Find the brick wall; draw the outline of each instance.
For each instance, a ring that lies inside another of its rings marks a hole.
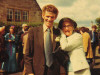
[[[41,22],[42,21],[41,14],[41,10],[37,2],[35,1],[37,0],[0,0],[0,20],[5,21],[7,21],[7,8],[10,8],[15,10],[15,9],[23,11],[23,10],[28,11],[29,11],[29,22]]]

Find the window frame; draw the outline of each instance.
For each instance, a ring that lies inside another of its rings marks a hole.
[[[14,10],[9,8],[7,10],[7,21],[13,21],[14,17],[13,19]],[[11,12],[12,12],[12,13],[11,14]],[[12,18],[11,19],[11,17],[12,17]]]

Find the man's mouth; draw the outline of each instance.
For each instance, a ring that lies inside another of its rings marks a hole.
[[[67,32],[71,32],[69,31],[64,31]]]

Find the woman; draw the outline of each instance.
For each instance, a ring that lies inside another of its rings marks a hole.
[[[83,41],[84,51],[86,55],[87,60],[90,65],[92,64],[93,54],[91,44],[91,40],[90,36],[85,27],[81,27],[80,30],[80,32],[83,38]]]
[[[9,34],[8,32],[5,36],[5,39],[6,43],[7,53],[9,56],[9,57],[8,61],[7,61],[3,63],[2,64],[2,69],[8,72],[16,72],[17,71],[17,67],[16,56],[16,40],[17,42],[16,37],[17,37],[14,33],[14,28],[16,27],[12,26],[11,26],[9,30]]]
[[[89,66],[86,60],[85,55],[83,48],[83,43],[81,34],[74,32],[74,30],[77,26],[76,22],[69,18],[62,18],[59,23],[58,28],[60,28],[61,32],[60,42],[61,48],[62,50],[67,51],[68,51],[68,54],[70,59],[68,69],[68,75],[91,75],[90,72]]]

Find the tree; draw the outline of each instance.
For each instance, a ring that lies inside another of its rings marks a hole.
[[[100,25],[100,17],[99,17],[98,18],[97,17],[95,21],[97,25]]]
[[[98,27],[98,31],[100,31],[100,17],[98,17],[98,19],[97,17],[95,21]]]

